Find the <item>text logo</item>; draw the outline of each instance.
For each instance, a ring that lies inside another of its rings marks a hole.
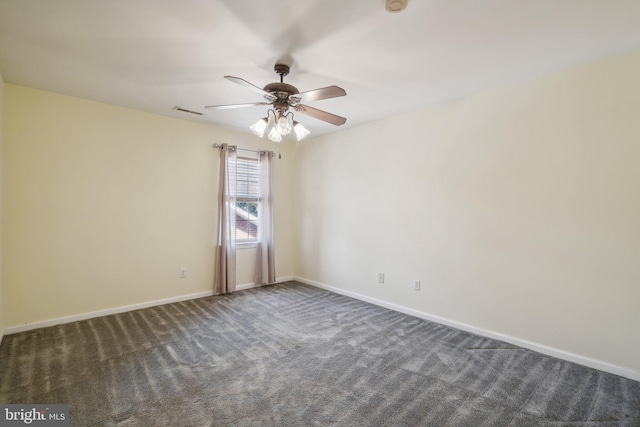
[[[19,426],[54,427],[70,427],[69,414],[69,405],[59,404],[0,404],[0,427]]]

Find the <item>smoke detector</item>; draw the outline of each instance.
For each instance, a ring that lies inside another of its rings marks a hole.
[[[386,0],[386,3],[385,8],[388,12],[395,13],[399,12],[403,10],[407,7],[408,1],[409,0]]]

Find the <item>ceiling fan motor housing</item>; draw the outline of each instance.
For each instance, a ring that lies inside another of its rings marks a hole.
[[[297,88],[291,85],[284,83],[279,82],[275,82],[267,85],[262,90],[271,94],[277,98],[274,102],[274,108],[287,110],[289,106],[289,96],[291,95],[300,94]],[[265,95],[265,99],[269,100]]]

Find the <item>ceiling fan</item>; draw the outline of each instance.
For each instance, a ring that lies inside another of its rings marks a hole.
[[[280,77],[280,82],[269,83],[262,89],[241,78],[230,76],[224,76],[228,80],[247,88],[263,96],[266,102],[260,102],[240,104],[220,105],[205,106],[206,109],[228,109],[270,105],[274,107],[269,109],[267,117],[261,119],[249,128],[259,137],[263,137],[265,132],[269,129],[268,139],[278,142],[293,129],[296,133],[298,141],[310,133],[298,122],[293,120],[293,113],[288,111],[290,109],[337,126],[346,123],[346,118],[308,106],[302,103],[343,96],[347,95],[345,90],[337,86],[330,86],[300,93],[296,87],[283,82],[283,77],[289,74],[290,66],[283,64],[276,64],[274,70]]]

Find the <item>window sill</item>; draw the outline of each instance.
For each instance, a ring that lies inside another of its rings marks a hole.
[[[254,248],[258,246],[258,242],[239,242],[241,243],[236,242],[236,249],[245,249]]]

